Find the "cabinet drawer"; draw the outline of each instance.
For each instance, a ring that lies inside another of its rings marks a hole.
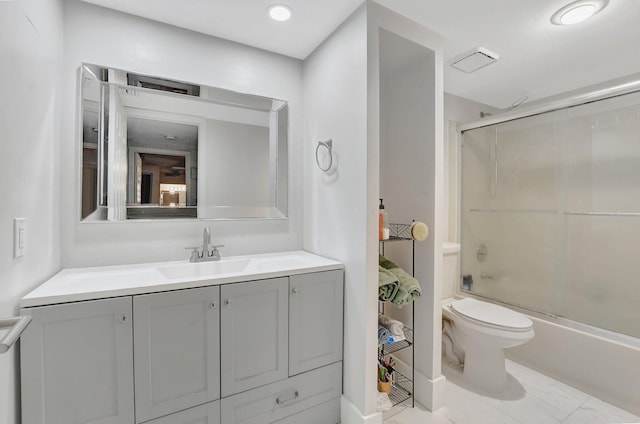
[[[304,411],[290,416],[278,421],[274,424],[334,424],[340,423],[340,413],[341,403],[340,398],[336,398],[322,404],[315,406]]]
[[[340,362],[295,376],[285,380],[222,399],[221,408],[222,422],[226,424],[259,424],[272,423],[315,406],[340,397],[342,390],[342,363]]]
[[[220,424],[220,400],[198,406],[179,412],[169,415],[148,422],[145,424]]]

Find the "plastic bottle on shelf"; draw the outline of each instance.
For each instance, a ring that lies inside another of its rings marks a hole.
[[[379,240],[385,240],[389,239],[389,228],[387,218],[387,213],[386,213],[382,198],[380,198],[379,213],[379,228],[378,226],[379,234]]]

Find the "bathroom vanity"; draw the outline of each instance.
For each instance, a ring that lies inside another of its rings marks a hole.
[[[64,270],[22,299],[22,314],[33,317],[21,340],[22,422],[34,424],[100,423],[205,424],[232,423],[331,424],[339,422],[342,386],[343,306],[343,266],[338,262],[304,252],[283,253],[224,258],[220,261],[201,263],[178,262]]]

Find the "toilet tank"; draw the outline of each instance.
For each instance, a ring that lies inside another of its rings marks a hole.
[[[452,298],[457,293],[460,282],[459,264],[460,250],[460,244],[449,242],[443,243],[443,274],[444,280],[442,286],[442,299]]]

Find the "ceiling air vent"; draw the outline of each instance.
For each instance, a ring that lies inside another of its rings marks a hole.
[[[466,73],[472,73],[493,63],[500,59],[498,55],[482,47],[478,47],[456,57],[450,61],[450,66],[460,70]]]

